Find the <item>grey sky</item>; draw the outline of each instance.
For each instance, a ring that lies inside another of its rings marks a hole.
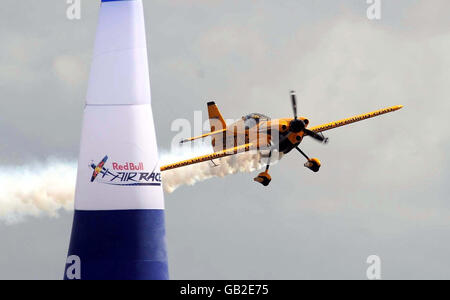
[[[207,100],[215,99],[225,118],[236,118],[254,110],[275,117],[290,117],[289,89],[297,89],[300,99],[299,110],[313,125],[392,105],[403,104],[406,108],[396,113],[328,132],[331,142],[326,147],[305,139],[302,149],[323,161],[322,171],[316,175],[304,168],[302,156],[292,152],[271,170],[273,181],[267,190],[252,182],[253,174],[242,174],[203,182],[191,187],[183,187],[166,197],[169,260],[172,279],[274,279],[341,278],[364,279],[367,266],[365,260],[371,254],[381,255],[384,279],[450,278],[450,242],[450,206],[448,202],[449,158],[448,118],[450,90],[450,1],[383,0],[382,21],[367,21],[365,0],[293,1],[144,0],[149,49],[153,108],[159,145],[163,150],[168,148],[174,133],[169,130],[174,118],[193,119],[193,110],[205,110]],[[98,1],[83,1],[81,21],[66,20],[66,1],[4,0],[0,18],[0,166],[21,165],[54,157],[75,161],[78,152],[82,113],[97,19]],[[72,214],[62,213],[58,219],[34,219],[12,226],[0,224],[0,278],[61,278],[71,229]]]

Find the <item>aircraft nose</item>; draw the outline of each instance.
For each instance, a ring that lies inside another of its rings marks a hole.
[[[303,120],[297,119],[295,119],[290,122],[290,131],[297,133],[301,131],[305,128],[305,124]]]

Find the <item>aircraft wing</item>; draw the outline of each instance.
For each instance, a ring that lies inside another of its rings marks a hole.
[[[228,129],[224,128],[226,129],[223,129],[207,133],[199,136],[193,137],[180,141],[181,144],[184,143],[193,141],[198,139],[202,139],[207,137],[212,136],[219,134],[223,134]]]
[[[344,119],[312,127],[308,128],[310,130],[317,133],[325,131],[339,127],[351,124],[360,121],[371,118],[388,113],[393,112],[402,108],[404,106],[400,105],[396,105],[398,106],[395,106],[379,110],[364,114],[359,115]]]
[[[240,153],[249,151],[253,149],[253,143],[248,143],[250,144],[246,144],[231,148],[205,155],[178,162],[167,165],[161,167],[161,171],[165,171],[182,167],[190,165],[208,161],[234,155]]]

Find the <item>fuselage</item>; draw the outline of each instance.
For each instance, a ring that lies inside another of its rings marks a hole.
[[[286,154],[299,145],[305,135],[303,131],[296,133],[294,133],[288,129],[293,118],[271,119],[252,118],[246,119],[243,117],[242,119],[227,126],[226,130],[214,136],[212,142],[213,146],[217,149],[223,150],[228,148],[235,147],[251,143],[253,144],[252,149],[263,150],[268,149],[272,147],[276,147],[280,153]],[[310,123],[306,118],[300,117],[299,119],[303,121],[306,126]]]

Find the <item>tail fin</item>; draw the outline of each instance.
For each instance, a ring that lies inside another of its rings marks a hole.
[[[226,130],[226,123],[221,114],[215,102],[209,102],[207,103],[208,107],[209,121],[210,122],[211,132],[213,132],[221,130]],[[224,131],[218,136],[213,136],[211,140],[211,141],[214,151],[220,151],[224,149],[224,143],[226,132]]]
[[[222,137],[217,140],[222,140],[223,135],[226,130],[226,123],[216,105],[214,102],[207,102],[208,108],[209,119],[211,131],[208,133],[182,140],[180,143],[184,143],[189,142],[200,139],[203,139],[208,137],[212,137],[212,143],[214,147],[215,145],[216,134]]]
[[[209,102],[207,103],[208,109],[209,119],[211,130],[211,132],[224,129],[226,128],[226,123],[221,114],[215,102]]]

